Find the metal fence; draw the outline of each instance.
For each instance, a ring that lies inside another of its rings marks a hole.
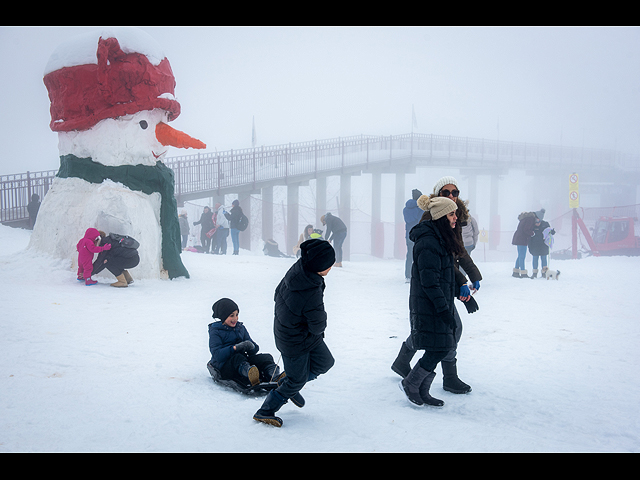
[[[638,155],[629,155],[609,150],[523,143],[441,135],[412,133],[392,136],[370,136],[366,135],[217,152],[191,154],[167,158],[164,163],[174,170],[176,180],[175,193],[178,198],[196,198],[200,194],[205,196],[213,191],[225,193],[235,188],[250,186],[256,188],[271,182],[289,183],[298,178],[337,174],[386,163],[392,167],[395,161],[413,160],[435,166],[454,164],[471,168],[499,167],[510,168],[555,168],[576,165],[639,172]],[[0,176],[0,221],[9,222],[28,218],[26,207],[33,193],[37,193],[41,199],[45,196],[57,171],[46,171]]]

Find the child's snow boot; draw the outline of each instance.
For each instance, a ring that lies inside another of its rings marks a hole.
[[[276,383],[279,385],[286,376],[286,372],[281,372],[279,367],[276,363],[267,367],[265,371],[263,376],[265,381],[269,383]]]
[[[120,288],[124,287],[128,287],[128,284],[125,278],[124,274],[121,274],[116,277],[117,281],[117,282],[110,284],[112,287],[116,287]]]
[[[442,361],[441,364],[443,375],[443,389],[452,393],[459,394],[464,394],[468,393],[472,390],[470,386],[460,380],[457,374],[457,360],[455,359],[450,362]]]
[[[420,394],[420,387],[424,380],[431,372],[421,367],[418,362],[411,370],[409,374],[400,383],[400,387],[404,392],[410,402],[419,406],[423,406],[424,402]]]
[[[271,390],[268,394],[261,407],[253,416],[254,420],[278,427],[283,426],[283,420],[274,414],[288,401],[275,390]]]
[[[411,370],[410,362],[414,355],[416,351],[410,349],[405,342],[403,342],[399,353],[397,357],[393,363],[391,367],[392,370],[403,378],[407,376]]]
[[[252,387],[260,383],[260,375],[259,371],[257,367],[248,363],[249,362],[243,362],[238,369],[240,374],[244,377],[248,378],[249,381]]]
[[[444,401],[433,397],[429,394],[430,387],[435,377],[435,372],[431,371],[425,378],[421,384],[419,390],[420,396],[425,405],[440,407],[444,405]]]
[[[90,277],[86,279],[85,280],[85,286],[91,286],[97,284],[98,282],[94,280]]]

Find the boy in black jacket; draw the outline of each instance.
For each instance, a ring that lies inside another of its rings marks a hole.
[[[334,365],[334,358],[323,340],[327,317],[323,303],[324,279],[335,262],[335,250],[326,240],[312,239],[301,243],[301,257],[289,270],[276,289],[274,297],[275,305],[274,331],[276,346],[281,353],[286,375],[279,383],[278,388],[269,392],[262,406],[253,416],[255,420],[279,427],[284,423],[275,413],[290,399],[299,407],[304,406],[304,400],[299,392],[307,382],[327,372]]]

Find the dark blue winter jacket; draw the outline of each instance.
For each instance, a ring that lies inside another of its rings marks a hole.
[[[248,340],[252,342],[255,346],[255,350],[251,351],[252,355],[258,353],[259,347],[257,343],[252,340],[247,330],[244,326],[242,322],[237,322],[236,326],[232,328],[222,322],[218,321],[208,325],[209,335],[209,346],[212,357],[211,364],[218,369],[235,353],[233,346],[243,341]]]
[[[403,210],[403,214],[405,223],[405,235],[407,239],[409,234],[409,233],[414,226],[418,224],[424,212],[417,206],[417,201],[413,199],[408,199]]]

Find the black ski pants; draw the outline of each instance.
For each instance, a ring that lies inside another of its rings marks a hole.
[[[277,392],[286,399],[291,398],[301,390],[308,381],[313,380],[322,374],[326,373],[334,365],[335,361],[324,341],[320,341],[316,347],[307,353],[293,357],[282,355],[284,369],[286,376],[281,384],[277,389]]]

